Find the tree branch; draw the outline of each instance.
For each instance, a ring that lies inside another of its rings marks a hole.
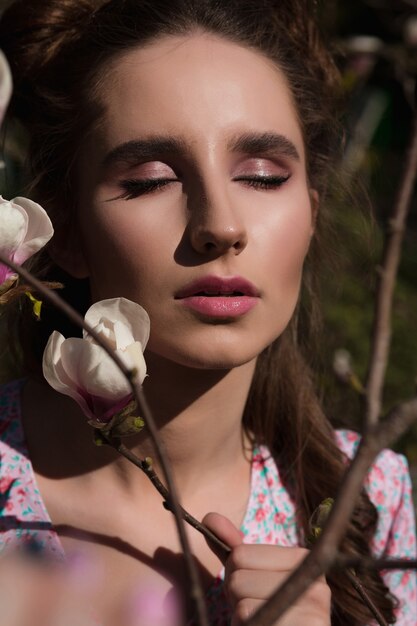
[[[356,455],[346,473],[324,529],[311,551],[300,565],[253,616],[246,622],[246,626],[268,626],[280,617],[320,575],[325,574],[336,561],[338,547],[342,540],[359,494],[367,471],[380,450],[394,442],[417,418],[417,397],[393,409],[384,421],[378,426],[378,420],[381,410],[381,396],[389,351],[392,302],[399,262],[406,219],[417,171],[417,112],[414,112],[411,137],[406,156],[406,164],[399,191],[393,210],[386,242],[377,290],[375,314],[368,372],[365,415],[366,433],[360,444]]]
[[[33,276],[24,268],[17,265],[0,253],[0,262],[10,268],[47,300],[53,304],[66,315],[72,322],[85,330],[94,340],[97,344],[101,346],[117,365],[129,381],[136,401],[151,435],[169,492],[169,500],[175,520],[182,550],[184,555],[191,596],[194,602],[199,626],[209,626],[207,611],[204,599],[204,595],[195,563],[191,552],[182,517],[182,509],[179,503],[171,468],[170,469],[165,450],[157,431],[156,425],[141,386],[135,379],[135,372],[126,367],[107,340],[98,334],[90,325],[86,323],[82,316],[77,312],[56,293],[44,286],[42,282]]]
[[[347,471],[340,487],[338,496],[331,510],[326,524],[317,542],[297,569],[293,571],[285,582],[245,624],[245,626],[268,626],[280,618],[283,614],[318,577],[326,573],[336,563],[338,547],[344,535],[348,522],[353,511],[367,471],[378,453],[387,445],[392,444],[395,439],[406,431],[413,422],[417,420],[417,397],[409,402],[401,405],[391,412],[384,422],[377,426],[364,437],[359,446],[358,451]]]
[[[384,247],[382,266],[378,272],[377,296],[375,303],[375,307],[370,364],[367,377],[365,405],[365,423],[368,428],[376,423],[380,415],[382,402],[381,398],[388,358],[391,335],[391,320],[393,296],[401,253],[401,249],[408,211],[413,191],[417,173],[417,115],[415,112],[413,120],[411,139],[406,156],[406,165],[389,224]]]
[[[156,489],[162,496],[164,500],[163,504],[166,509],[173,512],[173,507],[170,493],[163,484],[149,463],[140,459],[118,440],[112,439],[107,439],[108,443],[122,455],[145,473]],[[187,512],[184,508],[180,507],[181,515],[184,520],[191,526],[203,535],[209,541],[217,546],[224,553],[225,559],[232,549],[222,541],[208,528]]]
[[[358,556],[359,557],[349,557],[345,555],[339,555],[335,561],[334,568],[354,568],[359,571],[368,570],[413,570],[417,569],[417,559],[395,558],[388,558],[374,559],[374,558]]]

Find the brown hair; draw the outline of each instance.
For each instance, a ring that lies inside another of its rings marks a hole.
[[[256,50],[273,60],[286,75],[296,106],[306,146],[308,174],[312,186],[319,191],[322,206],[326,196],[329,171],[338,147],[338,125],[332,122],[338,76],[331,57],[323,44],[316,24],[313,2],[306,0],[86,0],[17,0],[5,14],[0,25],[2,46],[11,63],[15,84],[13,111],[29,129],[31,138],[29,157],[32,198],[42,203],[58,226],[68,221],[76,194],[73,166],[81,138],[91,127],[98,115],[92,95],[105,63],[132,47],[143,45],[161,35],[185,35],[196,29],[201,29]],[[345,467],[345,461],[334,440],[334,433],[320,406],[302,347],[309,339],[311,316],[300,306],[288,328],[259,358],[244,416],[244,426],[259,443],[267,444],[276,461],[284,481],[296,504],[301,538],[307,535],[309,519],[322,500],[336,495]],[[367,625],[372,616],[340,572],[329,575],[333,601],[332,625]],[[376,510],[363,492],[341,548],[348,555],[366,555],[376,526]],[[389,622],[393,622],[393,600],[378,573],[364,572],[362,581],[372,599]],[[318,221],[318,234],[313,241],[305,271],[303,302],[314,304],[314,267],[321,253],[320,233],[325,225],[325,212],[322,208]]]

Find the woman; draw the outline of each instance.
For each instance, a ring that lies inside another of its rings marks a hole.
[[[307,336],[307,320],[298,303],[301,282],[308,291],[312,283],[314,261],[324,252],[319,235],[323,227],[328,172],[337,142],[331,115],[337,76],[305,2],[179,0],[43,1],[15,2],[2,19],[1,43],[13,67],[15,86],[14,111],[30,131],[31,198],[43,204],[56,227],[44,278],[52,276],[52,262],[76,279],[89,278],[88,303],[121,296],[141,304],[150,315],[151,334],[145,355],[149,374],[144,387],[169,453],[184,507],[206,523],[234,549],[226,564],[224,584],[215,579],[223,565],[198,533],[190,533],[190,542],[207,590],[212,624],[238,624],[269,595],[303,557],[309,518],[323,499],[334,496],[357,437],[345,432],[335,435],[320,408],[300,346]],[[44,520],[54,526],[35,535],[45,548],[67,555],[80,546],[80,535],[101,572],[99,617],[105,624],[127,623],[126,608],[136,590],[154,590],[164,607],[166,598],[185,587],[174,524],[147,479],[107,449],[92,449],[83,414],[72,401],[48,388],[41,375],[31,374],[24,385],[14,383],[5,389],[6,419],[20,411],[26,445],[19,460],[29,468],[26,495],[39,485]],[[347,554],[413,555],[415,543],[407,474],[402,458],[386,451],[374,466],[367,488],[373,504],[384,487],[379,516],[364,492],[342,548]],[[369,624],[372,617],[340,572],[318,582],[279,624]],[[397,624],[415,623],[415,578],[398,575],[385,578],[400,603]],[[379,574],[367,572],[361,581],[382,613],[392,622],[395,602]],[[129,443],[140,457],[155,456],[146,429]],[[27,333],[27,319],[19,324],[27,355],[35,356],[40,330]],[[181,624],[192,618],[189,605],[181,608]]]

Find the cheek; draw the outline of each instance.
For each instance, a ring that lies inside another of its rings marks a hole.
[[[83,235],[86,257],[90,275],[91,287],[94,299],[102,299],[122,294],[126,297],[135,300],[141,297],[148,284],[156,286],[158,282],[156,278],[163,272],[163,267],[167,265],[167,258],[172,247],[168,234],[173,230],[157,227],[137,212],[131,211],[122,212],[113,211],[106,214],[96,212],[83,227]]]
[[[279,285],[284,289],[298,289],[304,261],[308,251],[312,234],[312,222],[309,198],[301,197],[298,202],[285,205],[277,211],[273,221],[262,226],[263,231],[262,240],[268,243],[263,252],[259,252],[268,262],[268,273],[274,281],[279,281]]]

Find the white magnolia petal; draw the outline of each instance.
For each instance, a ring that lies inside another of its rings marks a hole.
[[[4,53],[0,49],[0,125],[2,121],[9,102],[12,91],[12,78],[10,68]]]
[[[43,355],[43,360],[42,364],[44,377],[47,381],[55,390],[72,398],[79,404],[84,412],[91,416],[87,404],[84,399],[77,391],[77,384],[68,374],[63,365],[61,355],[62,347],[67,340],[58,332],[54,331],[50,336]]]
[[[143,307],[136,303],[124,298],[114,298],[97,302],[90,307],[85,316],[85,321],[94,327],[104,318],[114,322],[117,320],[124,323],[129,328],[131,328],[133,339],[140,342],[145,349],[149,336],[150,324],[149,316]]]
[[[15,252],[23,242],[27,231],[28,219],[26,212],[21,207],[17,206],[11,201],[7,201],[0,195],[0,251],[13,260]]]
[[[78,386],[88,394],[116,401],[126,397],[131,391],[129,383],[117,366],[101,347],[81,339],[75,338],[70,338],[63,344],[61,352],[64,366],[70,377],[77,382]]]
[[[113,349],[116,349],[117,345],[113,325],[113,323],[106,319],[101,319],[99,325],[95,326],[94,330],[108,341],[111,345]],[[94,341],[94,339],[89,335],[90,340]]]
[[[138,378],[139,384],[142,384],[146,376],[146,370],[147,372],[146,363],[143,354],[143,350],[142,346],[140,342],[135,342],[127,346],[124,351],[117,350],[117,353],[125,364],[130,368],[136,368],[138,372]]]
[[[126,326],[124,322],[116,320],[114,324],[114,334],[116,345],[116,350],[123,350],[129,346],[130,344],[134,343],[135,339],[132,334],[131,328]]]
[[[20,264],[27,260],[31,256],[43,247],[51,238],[54,232],[51,221],[45,210],[38,204],[29,199],[22,197],[16,197],[11,201],[16,205],[22,207],[28,217],[28,223],[26,235],[22,244],[19,248],[15,255],[16,262]]]

